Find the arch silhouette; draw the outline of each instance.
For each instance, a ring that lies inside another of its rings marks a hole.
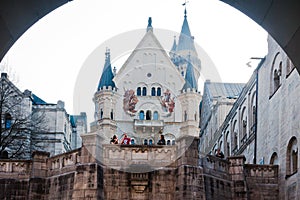
[[[237,9],[249,17],[265,29],[276,41],[288,55],[299,72],[300,70],[300,57],[298,56],[300,52],[300,1],[275,1],[271,0],[257,1],[244,0],[246,1],[234,0],[219,0]],[[46,15],[57,8],[72,0],[28,0],[24,1],[14,0],[8,1],[0,1],[0,60],[2,60],[4,56],[11,47],[26,30],[30,28],[33,24]]]

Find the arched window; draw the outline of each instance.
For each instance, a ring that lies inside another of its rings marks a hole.
[[[11,128],[12,118],[10,114],[8,113],[6,113],[5,116],[5,128],[7,129]]]
[[[101,107],[100,114],[100,119],[103,119],[103,109]]]
[[[156,95],[156,91],[155,87],[152,87],[151,90],[151,96],[155,96]]]
[[[131,138],[130,144],[133,145],[135,144],[135,139],[133,138]]]
[[[175,140],[172,140],[172,145],[175,145]]]
[[[226,156],[230,156],[230,140],[229,136],[230,138],[229,131],[227,131],[226,136],[225,142],[226,140],[225,147],[225,154]]]
[[[158,120],[159,116],[158,118],[158,112],[156,111],[154,111],[153,116],[153,120]]]
[[[148,140],[146,139],[144,139],[144,145],[148,145]]]
[[[142,96],[146,96],[147,95],[147,91],[146,87],[143,87],[142,92]]]
[[[282,65],[282,62],[279,57],[280,53],[278,51],[274,58],[272,64],[271,70],[270,93],[270,97],[275,93],[281,84]]]
[[[297,141],[296,137],[292,137],[290,141],[289,142],[287,149],[287,154],[286,171],[286,175],[289,176],[290,176],[297,172],[298,164],[298,150]]]
[[[246,140],[247,136],[247,120],[246,111],[246,107],[244,107],[242,111],[241,118],[241,127],[242,129],[240,133],[241,133],[240,137],[241,141],[241,144],[244,144]]]
[[[137,96],[141,96],[141,87],[138,87],[137,90]]]
[[[231,142],[232,147],[231,145],[232,152],[234,155],[234,151],[238,149],[238,141],[237,126],[237,120],[235,120],[232,127],[231,138],[232,144]]]
[[[139,115],[139,119],[142,120],[144,120],[144,111],[140,111]]]
[[[161,88],[159,86],[157,89],[157,96],[161,96]]]
[[[152,145],[153,144],[153,140],[151,139],[149,139],[149,145]]]
[[[252,126],[248,127],[251,129],[251,133],[252,133],[256,130],[254,130],[256,122],[256,93],[254,92],[253,96],[252,94],[251,103],[251,108],[250,106],[251,110],[250,115],[249,114],[250,118],[249,116],[250,124]]]
[[[151,120],[151,111],[149,110],[147,110],[146,115],[146,120]]]
[[[114,118],[113,110],[112,108],[110,115],[111,120],[115,119]]]
[[[271,165],[277,165],[278,163],[278,156],[276,152],[274,152],[271,157],[270,162]]]
[[[171,141],[169,140],[167,140],[167,145],[171,145]]]
[[[184,121],[187,121],[187,113],[188,112],[184,111]]]

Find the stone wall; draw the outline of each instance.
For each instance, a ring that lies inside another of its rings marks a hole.
[[[117,200],[121,199],[140,200],[147,200],[158,199],[165,200],[199,199],[203,200],[218,199],[230,199],[234,200],[253,199],[262,199],[262,195],[265,199],[278,199],[278,166],[268,165],[253,165],[245,164],[245,157],[241,156],[220,159],[214,156],[208,155],[198,160],[198,140],[195,139],[181,157],[170,165],[155,170],[144,172],[127,172],[111,168],[103,165],[94,159],[85,147],[66,153],[49,158],[49,153],[41,152],[34,152],[32,160],[0,160],[0,199],[69,199],[79,200],[88,199],[98,199]]]

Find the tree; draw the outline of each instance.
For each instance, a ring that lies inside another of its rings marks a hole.
[[[2,72],[0,83],[0,120],[1,124],[0,135],[0,156],[3,158],[30,158],[32,151],[38,144],[34,143],[35,133],[39,132],[38,130],[42,129],[42,125],[44,121],[44,114],[40,112],[36,112],[32,108],[32,104],[30,96],[26,95],[26,93],[22,93],[16,86],[9,81],[6,74]]]

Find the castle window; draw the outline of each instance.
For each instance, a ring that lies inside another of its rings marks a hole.
[[[157,89],[157,96],[161,96],[161,88],[159,86]]]
[[[146,120],[151,120],[151,111],[149,110],[147,110],[146,115]]]
[[[230,146],[229,135],[229,131],[227,131],[226,136],[226,146],[224,147],[226,147],[225,151],[225,155],[228,156],[230,156]]]
[[[135,139],[133,137],[130,142],[132,146],[133,145],[135,144]]]
[[[278,156],[276,152],[274,152],[271,157],[270,162],[271,165],[277,165],[278,163]]]
[[[187,113],[188,112],[184,111],[184,121],[187,121]]]
[[[156,91],[155,87],[152,87],[151,92],[151,96],[155,96],[156,95]]]
[[[175,140],[172,140],[172,145],[175,145]]]
[[[241,141],[240,140],[241,144],[244,144],[247,138],[247,122],[246,111],[246,107],[244,107],[242,111],[241,120],[241,127],[242,129],[240,137]]]
[[[233,123],[231,134],[231,150],[234,155],[235,152],[238,148],[238,141],[237,126],[237,121],[236,119]]]
[[[286,176],[288,177],[296,173],[297,172],[298,164],[298,150],[297,141],[296,137],[292,137],[290,141],[289,142],[287,149],[287,153],[286,160],[287,158],[286,165]]]
[[[148,140],[146,139],[144,139],[144,145],[148,145]]]
[[[167,140],[167,145],[171,145],[171,141],[169,140]]]
[[[140,111],[139,115],[139,119],[142,120],[144,120],[144,111]]]
[[[138,87],[137,90],[137,96],[141,96],[141,87]]]
[[[281,84],[282,66],[282,61],[280,61],[279,57],[280,53],[278,52],[275,56],[272,63],[271,74],[270,80],[271,78],[270,85],[270,98],[271,98],[273,94],[277,91]]]
[[[153,140],[151,138],[149,141],[149,145],[152,145],[153,144]]]
[[[143,87],[142,92],[142,96],[146,96],[147,95],[147,91],[146,87]]]
[[[7,129],[11,128],[12,118],[10,114],[8,113],[6,113],[5,116],[5,129]]]
[[[158,112],[156,111],[154,111],[153,116],[153,120],[158,120]]]
[[[100,119],[103,119],[103,109],[101,107],[100,114]]]
[[[110,115],[112,121],[114,119],[113,112],[113,111],[112,109]]]

